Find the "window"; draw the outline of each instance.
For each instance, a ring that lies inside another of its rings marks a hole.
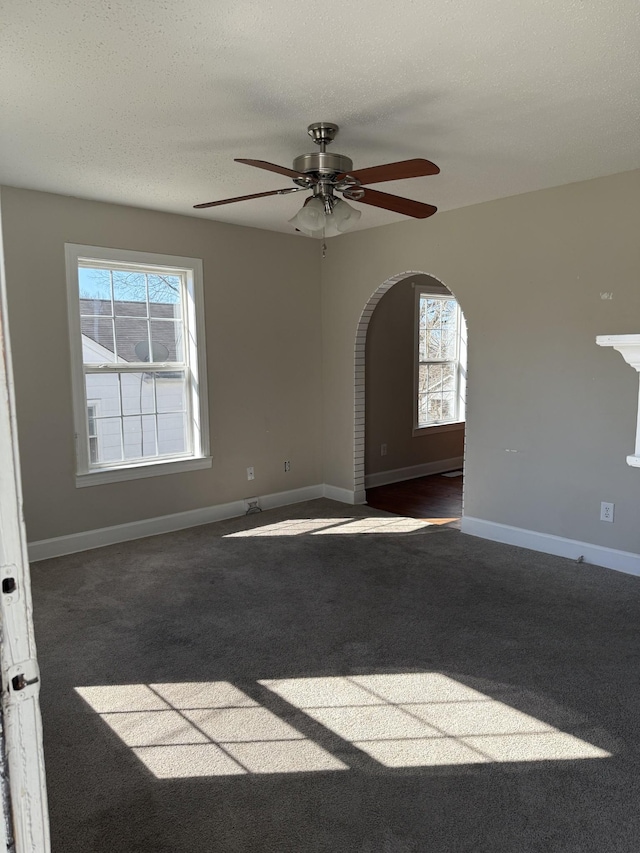
[[[422,290],[417,291],[416,378],[417,385],[416,402],[416,429],[440,425],[464,422],[465,414],[466,359],[466,327],[464,318],[457,302],[442,285],[442,293]]]
[[[67,244],[66,248],[73,383],[78,486],[209,467],[203,319],[202,264],[200,260]]]

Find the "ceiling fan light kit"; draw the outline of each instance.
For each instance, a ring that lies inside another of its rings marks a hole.
[[[334,197],[330,201],[331,208],[327,211],[326,204],[320,197],[314,195],[289,222],[299,231],[311,237],[326,237],[335,236],[345,232],[355,225],[362,215],[360,211],[355,209],[342,200]]]
[[[267,196],[280,195],[307,190],[313,193],[300,210],[289,222],[299,231],[309,236],[322,238],[339,235],[353,227],[361,217],[361,211],[348,204],[345,199],[392,211],[415,218],[425,218],[434,214],[437,208],[432,205],[369,189],[364,184],[439,174],[439,169],[433,162],[419,158],[354,171],[352,160],[344,155],[326,151],[326,146],[333,141],[338,131],[338,125],[328,122],[317,122],[309,125],[307,132],[319,147],[319,151],[295,157],[292,169],[259,160],[239,159],[235,161],[290,177],[297,186],[195,205],[199,209]],[[343,200],[335,194],[341,193]]]

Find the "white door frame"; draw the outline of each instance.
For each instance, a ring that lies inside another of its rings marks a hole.
[[[0,614],[2,625],[0,664],[2,686],[1,701],[10,797],[11,827],[1,827],[0,832],[0,850],[4,841],[5,849],[17,853],[50,853],[50,840],[39,697],[40,686],[33,627],[31,591],[25,532],[22,510],[22,496],[12,367],[7,312],[7,299],[1,222],[0,218],[0,579]],[[13,844],[7,835],[13,833]]]

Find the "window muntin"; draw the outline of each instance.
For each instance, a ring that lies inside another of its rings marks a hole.
[[[202,311],[201,261],[103,249],[90,253],[87,247],[67,246],[70,305],[79,476],[162,463],[209,458],[206,425],[206,390],[203,383],[204,357],[204,335],[198,327]],[[191,261],[188,265],[171,266],[164,261]]]
[[[453,297],[423,292],[418,293],[417,344],[417,428],[462,421],[464,417],[462,394],[464,378],[461,362],[464,321],[457,302]]]

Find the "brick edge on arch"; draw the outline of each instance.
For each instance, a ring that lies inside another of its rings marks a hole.
[[[355,504],[366,502],[365,477],[365,356],[366,338],[371,317],[382,296],[396,284],[410,276],[428,275],[438,281],[437,277],[423,271],[409,270],[395,275],[385,280],[374,292],[367,301],[359,319],[356,332],[354,358],[354,474],[353,478],[354,500]]]

